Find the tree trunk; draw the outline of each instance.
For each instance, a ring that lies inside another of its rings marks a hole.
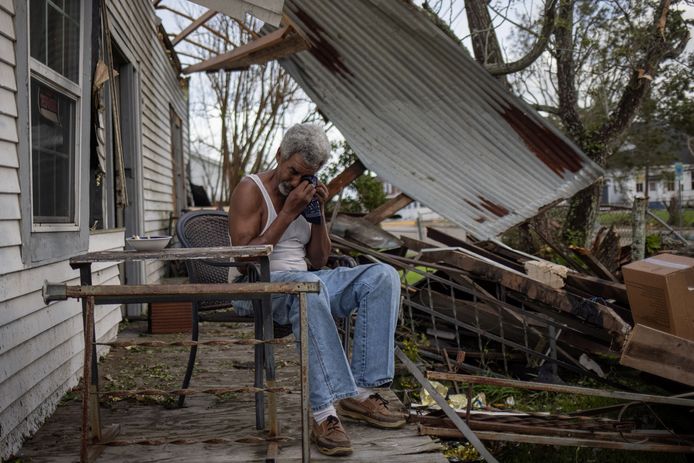
[[[584,247],[590,247],[590,241],[592,236],[593,226],[596,222],[602,190],[603,180],[601,179],[592,185],[580,191],[571,198],[568,212],[565,221],[563,233],[563,241],[568,244],[572,244]]]
[[[504,64],[504,59],[502,53],[487,5],[488,0],[465,0],[465,9],[471,34],[471,38],[475,59],[483,66],[490,64]],[[505,75],[497,75],[496,79],[510,91],[510,86]]]

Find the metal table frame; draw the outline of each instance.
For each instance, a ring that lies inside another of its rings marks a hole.
[[[159,251],[130,251],[126,250],[93,252],[70,258],[71,267],[79,270],[81,286],[77,287],[47,284],[44,289],[44,298],[48,301],[75,297],[82,298],[85,347],[84,352],[84,374],[82,442],[80,457],[81,462],[91,461],[87,445],[104,443],[118,432],[114,427],[106,433],[102,432],[98,394],[98,372],[94,316],[94,305],[133,302],[153,302],[169,300],[186,301],[217,300],[221,297],[228,299],[259,299],[263,315],[262,332],[258,339],[268,341],[273,339],[273,328],[271,298],[273,293],[287,293],[298,294],[300,301],[301,402],[302,406],[302,461],[310,461],[309,425],[307,300],[306,292],[319,292],[318,284],[271,284],[269,260],[272,245],[258,246],[238,246],[215,248],[172,248]],[[156,260],[228,260],[234,258],[255,261],[259,267],[260,283],[237,283],[205,285],[156,285],[92,286],[92,264],[100,262],[126,262]],[[274,461],[278,452],[279,422],[277,416],[277,402],[274,392],[268,392],[268,408],[269,420],[267,461]],[[273,389],[275,378],[273,348],[270,343],[256,344],[256,355],[262,355],[266,379],[267,389]],[[256,422],[263,423],[263,391],[257,393]],[[263,369],[256,373],[256,387],[263,388]]]

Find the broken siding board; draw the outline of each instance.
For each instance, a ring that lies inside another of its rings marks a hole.
[[[694,341],[675,336],[644,325],[637,324],[630,334],[624,347],[620,363],[633,368],[694,387]]]

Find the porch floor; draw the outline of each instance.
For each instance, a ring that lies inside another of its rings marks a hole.
[[[116,440],[175,439],[201,440],[221,437],[228,439],[262,436],[262,432],[255,430],[253,394],[227,394],[223,396],[199,395],[187,396],[185,408],[175,408],[173,398],[136,399],[117,400],[106,398],[102,399],[101,416],[103,428],[117,423],[121,430]],[[188,350],[184,347],[148,348],[138,346],[127,349],[114,349],[100,363],[100,390],[105,391],[147,387],[168,390],[180,387]],[[312,461],[445,463],[447,459],[439,452],[439,446],[427,436],[419,436],[413,423],[399,430],[378,430],[345,418],[344,423],[353,443],[354,453],[349,457],[325,457],[312,447]],[[234,462],[265,461],[267,445],[231,442],[222,444],[147,445],[105,446],[97,461],[102,462],[134,461],[139,462]],[[79,446],[81,402],[79,393],[69,393],[55,412],[34,437],[26,442],[17,456],[27,462],[73,462],[79,460]],[[230,346],[200,346],[191,387],[230,386],[253,385],[253,347],[234,345]],[[289,439],[280,445],[279,461],[300,461],[301,451],[300,428],[300,394],[278,394],[281,434]],[[294,345],[278,345],[276,349],[277,385],[298,391],[298,356]],[[231,337],[251,337],[252,325],[228,323],[202,323],[201,340]],[[119,335],[119,340],[159,340],[168,341],[187,339],[189,335],[147,335],[144,321],[127,325]],[[392,392],[386,391],[390,400],[400,404]]]

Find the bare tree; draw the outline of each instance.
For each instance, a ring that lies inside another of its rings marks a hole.
[[[447,2],[440,0],[429,6],[436,12],[443,13],[443,19],[464,6],[469,26],[474,56],[493,76],[506,76],[514,91],[529,101],[537,109],[551,114],[570,138],[592,159],[603,167],[636,116],[642,103],[659,81],[658,74],[666,67],[679,65],[677,58],[681,56],[689,39],[688,25],[676,7],[683,0],[607,0],[598,2],[587,0],[545,0],[541,15],[531,11],[521,14],[508,13],[515,8],[523,8],[526,3],[515,0],[451,0]],[[583,245],[588,241],[597,215],[602,181],[598,181],[572,198],[564,226],[563,237],[565,241]],[[514,37],[518,59],[507,62],[497,36],[498,25],[504,22],[512,23],[517,28]]]
[[[232,192],[244,174],[257,172],[266,168],[273,159],[272,144],[284,124],[285,117],[299,98],[298,86],[276,61],[272,61],[262,65],[254,65],[243,71],[219,71],[197,76],[201,81],[197,91],[191,94],[190,106],[193,123],[202,125],[193,139],[192,149],[200,153],[214,153],[220,157],[222,172],[218,195],[222,204],[227,204]],[[258,37],[259,22],[243,23],[222,15],[217,15],[203,27],[187,38],[186,55],[201,61],[229,51]]]

